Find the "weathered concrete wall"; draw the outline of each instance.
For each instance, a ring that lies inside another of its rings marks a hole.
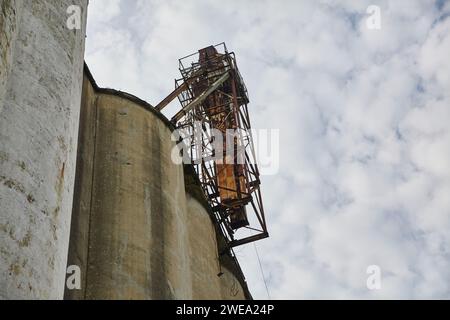
[[[93,170],[94,160],[94,150],[96,142],[97,107],[97,95],[88,78],[84,76],[83,84],[78,144],[75,184],[72,218],[70,237],[70,245],[68,255],[68,265],[75,265],[81,267],[81,290],[70,290],[65,292],[65,298],[80,300],[85,298],[87,276],[87,256],[89,244],[89,228],[92,197]]]
[[[221,291],[219,275],[221,271],[217,246],[215,229],[208,212],[204,209],[203,205],[188,193],[187,195],[188,223],[188,235],[191,254],[191,260],[190,271],[192,276],[193,299],[197,300],[214,299],[220,299]]]
[[[103,93],[94,94],[86,79],[82,107],[84,116],[81,121],[80,146],[77,194],[75,200],[71,248],[69,254],[69,264],[79,265],[85,272],[83,287],[81,291],[67,291],[66,297],[76,299],[171,299],[191,296],[190,275],[183,272],[189,268],[189,254],[186,231],[186,215],[183,171],[182,167],[174,165],[170,158],[173,145],[170,129],[152,113],[130,100],[118,95]]]
[[[65,297],[69,299],[239,299],[250,298],[236,261],[226,255],[219,255],[220,237],[205,205],[191,187],[186,193],[183,167],[172,163],[170,157],[174,143],[170,140],[171,128],[167,120],[143,102],[126,94],[97,88],[91,77],[82,75],[85,27],[75,32],[66,28],[66,10],[69,5],[80,5],[85,23],[87,4],[87,0],[60,1],[0,0],[0,286],[0,299],[61,299],[63,294],[66,264],[81,266],[82,290],[66,290]],[[78,166],[75,179],[75,160]],[[70,251],[68,244],[70,227]]]
[[[59,299],[63,297],[72,205],[82,80],[87,0],[49,0],[45,1],[23,0],[1,0],[1,64],[2,72],[0,78],[0,299]],[[74,4],[79,5],[82,10],[82,30],[67,30],[67,7]]]
[[[191,255],[191,270],[193,282],[193,298],[201,300],[208,299],[239,300],[252,299],[242,272],[238,262],[227,247],[225,238],[217,224],[213,222],[213,215],[200,186],[194,170],[190,165],[184,166],[185,186],[187,197],[188,219],[188,230]]]
[[[65,297],[70,299],[237,299],[247,297],[237,275],[233,273],[222,263],[226,258],[219,258],[216,229],[203,203],[186,192],[183,166],[174,164],[170,158],[174,143],[171,139],[171,126],[165,118],[139,99],[120,92],[97,88],[87,69],[84,80],[81,113],[76,186],[68,265],[79,265],[82,272],[82,290],[66,290]]]
[[[171,163],[170,156],[173,144],[170,140],[170,130],[151,113],[124,98],[106,94],[99,94],[96,105],[97,111],[96,140],[95,144],[91,211],[89,236],[87,298],[119,299],[124,298],[140,299],[157,297],[161,299],[190,297],[190,281],[182,271],[187,269],[189,256],[185,239],[186,210],[183,206],[185,199],[182,168]]]
[[[237,275],[228,269],[239,267],[232,260],[228,255],[220,255],[218,251],[218,245],[216,229],[211,218],[204,205],[189,193],[187,193],[188,234],[190,247],[190,268],[192,276],[192,291],[194,300],[209,300],[213,299],[234,300],[243,300],[247,298],[246,293]]]
[[[241,284],[242,280],[237,277],[236,274],[226,267],[227,266],[222,265],[222,274],[219,279],[220,279],[220,287],[221,289],[220,296],[222,300],[242,300],[249,299],[250,297],[249,293],[245,291]]]
[[[12,65],[12,58],[16,41],[18,28],[18,23],[20,20],[23,2],[19,0],[0,0],[0,73],[0,114],[3,107],[3,102],[6,88],[6,84],[9,77]]]

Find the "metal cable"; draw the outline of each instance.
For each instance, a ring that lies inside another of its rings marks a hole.
[[[261,273],[264,283],[267,295],[269,300],[271,300],[271,298],[268,287],[265,277],[262,265],[257,248],[256,244],[254,241],[253,243],[257,257],[258,260]]]

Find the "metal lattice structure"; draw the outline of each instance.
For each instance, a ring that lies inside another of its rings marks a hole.
[[[248,107],[249,99],[246,87],[237,66],[234,52],[229,53],[224,43],[202,49],[179,60],[180,79],[175,80],[175,90],[155,108],[160,111],[178,96],[182,109],[173,116],[172,121],[182,134],[187,146],[188,158],[194,167],[205,195],[212,209],[217,222],[228,241],[230,248],[268,237],[260,186],[260,179],[252,136]],[[238,230],[251,230],[247,232],[241,232],[238,237]]]

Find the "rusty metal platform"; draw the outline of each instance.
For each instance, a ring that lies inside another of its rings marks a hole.
[[[180,79],[175,80],[175,90],[155,107],[159,112],[177,97],[182,108],[170,119],[182,134],[182,139],[188,146],[183,150],[195,169],[205,195],[212,209],[217,222],[227,239],[230,248],[269,237],[267,229],[260,186],[260,178],[252,135],[248,107],[249,99],[247,89],[237,66],[235,54],[227,51],[225,43],[214,46],[209,46],[179,60]]]

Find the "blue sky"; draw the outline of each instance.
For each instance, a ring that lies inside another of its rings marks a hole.
[[[155,105],[173,89],[173,79],[179,76],[177,59],[204,47],[225,41],[229,49],[236,53],[239,67],[249,90],[252,122],[255,128],[280,129],[280,169],[277,175],[263,177],[263,193],[271,238],[257,243],[271,297],[275,299],[360,298],[450,298],[450,97],[450,3],[446,1],[330,1],[255,1],[210,1],[92,0],[89,7],[86,59],[99,85],[127,91]],[[255,298],[268,298],[252,244],[236,250]],[[366,26],[368,5],[378,5],[381,16],[381,30],[372,30]],[[367,290],[368,265],[378,265],[381,270],[381,289]],[[166,110],[170,116],[176,107]]]

